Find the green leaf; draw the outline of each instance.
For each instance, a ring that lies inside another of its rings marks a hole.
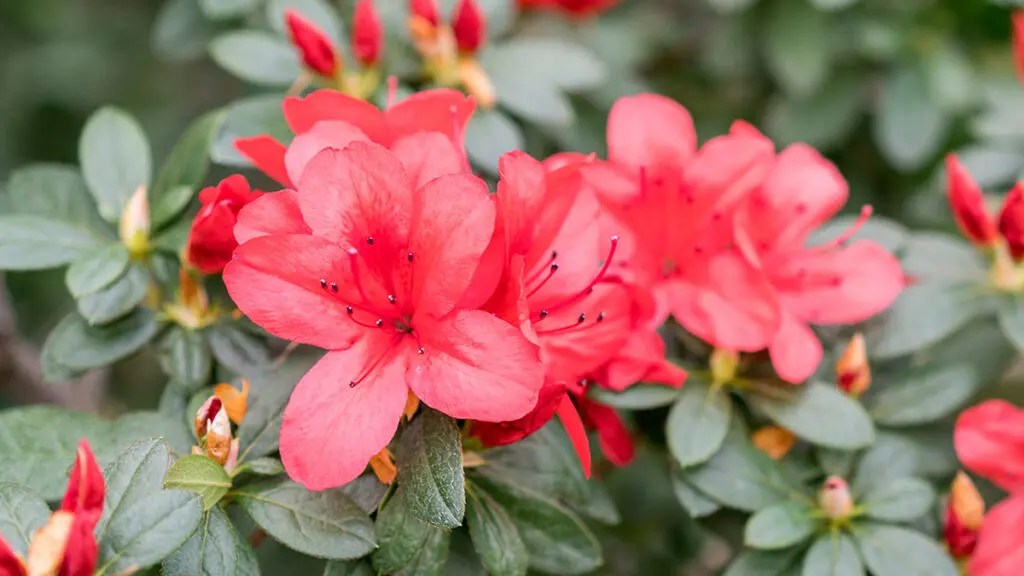
[[[201,116],[190,124],[181,138],[175,145],[170,154],[158,173],[150,197],[153,225],[154,229],[159,228],[179,213],[186,205],[204,181],[209,165],[209,153],[211,145],[224,120],[225,112],[218,109]],[[184,193],[183,188],[188,190],[188,194]]]
[[[930,92],[930,87],[922,70],[916,67],[902,67],[892,71],[883,86],[873,125],[874,138],[881,152],[895,168],[904,171],[912,171],[920,168],[926,163],[944,146],[952,118],[937,103]]]
[[[369,565],[364,561],[349,561],[345,562],[335,561],[331,561],[327,563],[322,576],[374,576],[375,573]]]
[[[835,534],[820,536],[813,544],[804,558],[802,576],[864,576],[865,572],[859,556],[850,538],[844,534]]]
[[[106,324],[124,316],[137,307],[147,296],[149,285],[149,276],[144,266],[140,264],[132,264],[124,272],[115,282],[100,290],[83,296],[77,300],[77,306],[80,314],[90,325],[97,325]]]
[[[837,11],[852,6],[860,0],[811,0],[811,4],[817,9],[825,11]]]
[[[105,107],[91,115],[82,132],[79,142],[79,160],[85,180],[97,203],[100,214],[109,222],[118,222],[127,202],[140,186],[148,188],[152,171],[152,161],[148,142],[144,133],[135,119],[124,111],[113,107]]]
[[[529,50],[523,50],[523,43],[532,41],[523,40],[499,44],[488,44],[481,53],[479,59],[480,63],[492,81],[499,104],[513,113],[531,122],[557,128],[570,126],[574,121],[574,113],[571,103],[560,87],[549,75],[526,73],[525,70],[534,70],[537,66],[537,61],[525,59],[530,56]]]
[[[107,224],[102,220],[96,210],[93,199],[78,168],[59,164],[40,163],[20,168],[12,172],[6,186],[12,213],[38,216],[80,225],[97,233],[107,232],[110,238],[115,239]]]
[[[171,0],[162,4],[154,22],[151,43],[154,53],[168,61],[179,62],[197,59],[204,55],[207,45],[219,31],[219,27],[204,16],[195,0]]]
[[[606,81],[608,72],[603,62],[588,50],[580,45],[553,37],[541,38],[519,37],[496,46],[494,53],[488,54],[488,58],[495,59],[503,64],[516,67],[518,72],[529,69],[531,78],[546,81],[549,85],[568,91],[577,91],[597,87]]]
[[[758,0],[706,0],[707,4],[721,14],[731,14],[741,12],[747,10],[758,2]]]
[[[165,576],[256,576],[260,573],[255,553],[252,547],[233,525],[223,510],[216,506],[207,512],[199,528],[188,541],[164,561],[161,572]]]
[[[237,374],[251,379],[261,371],[265,369],[270,362],[269,354],[266,345],[254,336],[231,324],[216,324],[203,331],[207,341],[216,360]]]
[[[74,370],[82,371],[111,364],[128,356],[137,351],[155,336],[159,327],[154,313],[150,310],[137,309],[129,315],[111,324],[100,326],[89,326],[81,316],[74,314],[67,316],[51,333],[45,342],[43,354],[50,354],[53,359],[61,365]]]
[[[900,223],[881,216],[875,216],[866,222],[850,237],[848,241],[863,240],[871,240],[891,252],[898,252],[908,240],[908,230]],[[855,224],[857,217],[850,215],[834,218],[821,226],[808,237],[808,244],[813,246],[822,244],[838,238],[849,231]]]
[[[907,522],[915,520],[929,512],[935,499],[935,494],[930,484],[917,478],[909,477],[896,479],[884,485],[879,486],[865,494],[859,503],[865,507],[867,516],[878,520],[894,522]]]
[[[832,386],[812,381],[800,387],[792,387],[792,399],[783,399],[753,392],[746,397],[750,405],[796,435],[815,444],[840,449],[857,449],[868,445],[874,440],[874,431],[871,419],[860,404]]]
[[[492,497],[479,487],[471,483],[467,486],[468,502],[467,519],[470,536],[483,564],[493,576],[525,576],[528,570],[529,558],[526,548],[508,512],[495,501]]]
[[[103,474],[106,486],[106,493],[103,514],[96,528],[97,539],[101,544],[101,551],[106,555],[113,555],[116,551],[107,548],[106,534],[114,525],[131,523],[126,512],[134,506],[150,496],[162,491],[164,480],[170,464],[170,451],[167,443],[159,439],[151,439],[132,444],[104,468]]]
[[[901,438],[890,435],[880,435],[875,444],[861,456],[854,474],[851,488],[854,496],[858,498],[862,495],[888,485],[901,478],[913,476],[917,466],[916,458]]]
[[[471,118],[466,128],[465,136],[467,155],[473,163],[493,175],[497,175],[499,157],[508,152],[522,149],[524,145],[523,136],[518,125],[504,113],[496,109],[491,110],[478,110]]]
[[[286,144],[290,141],[293,135],[283,116],[281,96],[276,94],[250,97],[235,101],[226,107],[226,113],[223,126],[217,135],[211,147],[210,154],[213,161],[225,165],[241,167],[251,166],[251,161],[239,153],[234,147],[234,141],[239,138],[267,134]]]
[[[792,574],[792,570],[797,564],[799,556],[799,550],[795,549],[776,551],[744,550],[729,566],[722,576],[788,576]]]
[[[641,383],[630,387],[623,391],[617,392],[598,387],[592,387],[587,395],[602,404],[625,410],[644,410],[656,408],[672,404],[680,397],[682,389],[656,384],[645,384]]]
[[[259,4],[259,0],[199,0],[199,6],[205,16],[213,20],[218,20],[236,18],[241,17],[253,11]]]
[[[669,449],[680,466],[687,467],[702,463],[711,458],[720,447],[727,433],[732,414],[732,400],[727,392],[720,389],[712,389],[704,382],[691,378],[682,389],[678,400],[669,412],[666,424],[666,436]]]
[[[40,270],[65,265],[85,257],[102,244],[102,239],[77,226],[57,220],[34,215],[0,215],[0,270]]]
[[[66,274],[66,284],[72,296],[79,298],[85,295],[93,293],[108,286],[120,276],[128,266],[130,257],[127,249],[122,243],[112,243],[98,248],[83,258],[72,263]]]
[[[293,83],[303,73],[297,52],[285,39],[270,33],[254,30],[242,30],[224,33],[210,43],[209,52],[214,61],[231,74],[243,80],[260,85],[285,87]]]
[[[691,484],[677,474],[672,474],[672,486],[675,494],[680,503],[693,518],[701,518],[712,514],[716,512],[720,509],[720,505],[709,497],[702,493]]]
[[[122,521],[111,524],[103,541],[99,572],[114,574],[125,571],[142,569],[157,564],[184,544],[200,526],[203,518],[202,502],[199,496],[188,491],[166,490],[149,495],[133,504],[125,510]]]
[[[816,447],[815,454],[821,471],[828,475],[836,475],[844,478],[849,476],[853,468],[857,454],[856,452],[852,451],[837,450],[824,447]]]
[[[232,493],[241,507],[263,530],[286,546],[305,554],[332,559],[350,559],[364,556],[375,548],[374,525],[358,506],[340,489],[311,492],[300,485],[287,480],[274,480],[248,485]]]
[[[951,365],[931,365],[929,369],[918,371],[876,384],[869,397],[869,410],[875,421],[881,424],[895,426],[905,426],[933,422],[954,413],[976,393],[981,384],[971,364],[964,362]]]
[[[999,324],[1007,338],[1016,346],[1018,350],[1024,350],[1024,298],[1015,296],[1008,296],[1003,300],[1002,305],[999,309],[997,316]]]
[[[961,46],[951,41],[946,41],[930,54],[923,63],[931,93],[938,105],[951,114],[958,114],[968,111],[978,99],[980,84],[975,76],[972,62]]]
[[[592,571],[602,565],[601,547],[595,537],[577,517],[557,503],[543,495],[521,485],[509,483],[485,468],[481,470],[484,475],[474,477],[474,484],[489,493],[498,504],[505,508],[516,527],[529,555],[529,564],[532,568],[550,573],[567,574],[584,574]]]
[[[378,515],[376,526],[379,542],[379,546],[372,558],[374,568],[382,573],[413,576],[443,575],[447,559],[450,535],[447,530],[425,523],[413,515],[410,505],[410,497],[406,494],[404,487],[400,487]]]
[[[233,477],[248,473],[261,476],[275,476],[285,471],[282,462],[276,458],[264,457],[252,460],[235,469],[232,475]]]
[[[407,492],[410,512],[419,519],[434,525],[451,528],[460,526],[465,513],[465,481],[462,463],[461,441],[458,428],[452,419],[434,410],[425,408],[403,432],[398,444],[396,454],[399,481]]]
[[[182,387],[191,392],[196,391],[209,382],[212,365],[212,358],[210,350],[201,333],[181,327],[174,326],[161,338],[158,349],[162,368],[171,378],[171,383]]]
[[[857,74],[850,73],[831,79],[811,95],[799,98],[780,97],[769,105],[764,120],[764,131],[780,145],[803,142],[815,147],[825,149],[841,144],[856,127],[863,107],[867,77]]]
[[[28,488],[23,486],[4,482],[0,482],[0,537],[12,551],[24,558],[27,553],[29,544],[36,530],[44,526],[49,519],[51,512],[49,508],[40,496]]]
[[[907,236],[900,258],[905,274],[916,276],[928,283],[951,285],[966,283],[973,284],[983,282],[988,274],[988,264],[975,248],[959,237],[955,237],[948,234],[929,232],[916,232]],[[960,156],[962,161],[971,159],[972,155]]]
[[[807,96],[813,93],[821,86],[827,75],[832,55],[832,23],[826,15],[801,0],[789,0],[774,3],[766,16],[765,29],[763,37],[765,64],[783,90],[795,96]]]
[[[167,474],[164,484],[164,488],[190,490],[202,496],[204,509],[209,510],[220,501],[232,486],[231,479],[220,464],[208,456],[192,454],[182,457],[173,464]]]
[[[938,543],[922,534],[908,529],[882,524],[864,523],[857,525],[853,535],[865,565],[874,576],[957,576],[959,572],[958,568]]]
[[[381,503],[389,491],[389,486],[379,481],[374,473],[366,473],[352,481],[342,486],[341,489],[365,512],[369,515],[373,513],[379,509]]]
[[[982,301],[965,293],[960,289],[935,283],[927,283],[907,286],[894,303],[881,317],[880,322],[869,327],[865,334],[870,357],[880,359],[892,358],[918,351],[939,341],[962,327],[979,312]]]
[[[278,367],[253,377],[246,415],[238,430],[240,448],[238,460],[238,464],[275,452],[278,448],[282,417],[287,402],[294,388],[299,381],[319,358],[294,353]]]
[[[747,546],[759,549],[772,550],[786,548],[805,541],[809,539],[818,525],[817,519],[813,516],[814,510],[806,504],[798,502],[785,502],[764,509],[756,513],[748,520],[744,532],[744,542]]]

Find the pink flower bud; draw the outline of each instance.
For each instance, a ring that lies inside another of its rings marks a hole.
[[[461,0],[456,7],[452,24],[453,33],[459,50],[465,53],[475,53],[482,45],[486,38],[486,20],[484,15],[475,0]]]
[[[353,16],[352,39],[352,52],[364,67],[370,67],[376,64],[380,58],[383,50],[384,30],[377,11],[372,0],[359,0],[355,8]]]
[[[819,493],[819,506],[826,517],[832,519],[845,519],[850,515],[853,509],[853,502],[849,487],[845,480],[837,476],[830,476],[824,483]]]
[[[440,20],[437,0],[411,0],[409,10],[411,15],[422,19],[434,27],[438,26]]]

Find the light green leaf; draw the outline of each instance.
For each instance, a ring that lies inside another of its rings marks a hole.
[[[729,14],[738,13],[746,10],[756,4],[759,0],[706,0],[707,4],[721,14]]]
[[[414,516],[428,523],[447,528],[455,528],[461,525],[465,512],[465,481],[463,469],[460,434],[454,420],[432,409],[425,408],[403,432],[398,444],[396,454],[399,481],[407,493],[409,510]]]
[[[837,11],[852,6],[860,0],[811,0],[811,4],[820,10],[827,11]]]
[[[790,576],[794,567],[798,565],[799,555],[799,550],[795,549],[775,551],[744,550],[729,566],[722,576]]]
[[[66,274],[66,284],[72,295],[77,298],[97,291],[106,287],[119,277],[128,265],[130,256],[126,247],[119,243],[112,243],[97,249],[84,257],[72,263]]]
[[[164,488],[190,490],[202,496],[204,509],[208,510],[219,502],[231,487],[232,483],[224,468],[210,457],[203,455],[191,454],[178,459],[171,467],[167,474],[164,484]]]
[[[152,221],[154,229],[161,227],[180,212],[188,203],[204,181],[209,165],[209,153],[212,143],[224,120],[225,112],[219,109],[208,113],[193,121],[175,145],[157,175],[150,197],[152,209]]]
[[[956,576],[960,573],[958,568],[938,543],[922,534],[909,529],[883,524],[864,523],[858,525],[853,534],[861,555],[866,566],[874,576]]]
[[[525,576],[528,570],[529,558],[524,544],[507,511],[480,487],[470,483],[467,487],[468,499],[467,521],[470,535],[483,564],[493,576]]]
[[[377,516],[376,528],[380,545],[372,557],[373,567],[381,573],[405,576],[442,576],[447,559],[450,535],[447,530],[425,523],[414,516],[410,507],[409,497],[401,486]]]
[[[764,509],[758,512],[749,519],[746,525],[744,533],[744,542],[747,546],[759,549],[772,550],[786,548],[805,541],[811,537],[818,524],[818,520],[813,517],[814,510],[806,504],[798,502],[785,502]]]
[[[86,321],[92,325],[106,324],[124,316],[137,307],[146,297],[149,286],[149,276],[144,266],[140,264],[131,264],[118,279],[107,287],[81,297],[77,302],[78,311]]]
[[[115,238],[107,223],[102,220],[96,210],[93,198],[78,168],[59,164],[41,163],[22,167],[12,172],[6,186],[11,212],[15,214],[33,215],[79,225],[101,235],[105,233],[111,240]]]
[[[238,100],[228,105],[223,126],[216,136],[210,151],[211,159],[216,163],[232,166],[249,167],[252,163],[234,148],[234,141],[239,138],[267,134],[286,144],[292,139],[292,133],[284,118],[282,110],[282,96],[275,94],[255,96]]]
[[[893,69],[883,86],[873,125],[874,138],[880,150],[893,166],[902,171],[913,171],[919,169],[944,146],[952,118],[937,103],[930,92],[930,87],[921,69],[914,67]]]
[[[0,270],[40,270],[65,265],[85,257],[102,244],[102,239],[77,226],[57,220],[34,215],[0,215]]]
[[[880,359],[893,358],[920,350],[941,340],[963,326],[979,312],[982,301],[965,293],[960,289],[935,283],[927,283],[907,286],[894,303],[881,317],[879,322],[869,327],[865,334],[870,357]]]
[[[842,477],[848,477],[852,470],[857,454],[855,451],[848,451],[832,449],[824,447],[816,447],[815,454],[821,471],[829,475],[834,475]]]
[[[254,459],[233,470],[232,476],[235,477],[248,473],[261,476],[275,476],[285,471],[282,462],[276,458],[266,457]]]
[[[901,478],[913,476],[916,470],[917,464],[916,457],[905,441],[898,437],[889,434],[881,435],[872,447],[863,453],[857,465],[851,486],[854,496],[858,498],[862,495],[888,485]]]
[[[783,90],[795,96],[807,96],[815,92],[821,86],[827,75],[832,55],[832,23],[826,15],[801,0],[787,0],[773,3],[766,17],[763,39],[765,64]]]
[[[881,424],[895,426],[908,426],[936,421],[953,413],[965,404],[977,391],[981,384],[972,366],[965,362],[949,365],[932,366],[930,370],[923,370],[889,379],[876,383],[869,398],[869,410],[875,421]]]
[[[328,561],[322,576],[374,576],[375,572],[365,560],[358,560],[345,562],[337,561]]]
[[[312,492],[289,480],[272,480],[244,486],[233,493],[240,506],[263,530],[286,546],[305,554],[332,559],[349,559],[361,557],[372,551],[376,545],[373,524],[358,506],[339,489]]]
[[[154,313],[150,310],[137,309],[129,315],[111,324],[100,326],[89,326],[82,317],[74,313],[68,316],[57,325],[48,337],[44,345],[44,356],[48,354],[59,364],[73,370],[82,371],[111,364],[128,356],[137,351],[155,336],[159,327]]]
[[[182,387],[191,392],[196,391],[209,382],[212,365],[212,358],[210,350],[201,333],[181,327],[174,326],[161,338],[158,349],[162,368],[171,378],[171,383]]]
[[[908,230],[900,223],[881,216],[874,216],[862,225],[849,240],[871,240],[891,252],[898,252],[908,239]],[[848,215],[837,217],[822,225],[809,236],[807,244],[814,246],[822,244],[835,239],[848,232],[857,220],[857,216]]]
[[[498,161],[503,154],[515,150],[521,150],[524,146],[522,134],[517,124],[500,110],[478,110],[472,117],[467,126],[465,135],[467,155],[473,163],[493,175],[497,175]]]
[[[556,127],[566,127],[571,125],[575,118],[571,103],[558,84],[545,75],[525,73],[536,67],[537,61],[525,60],[517,42],[503,44],[494,44],[486,46],[480,55],[479,60],[492,82],[498,99],[498,103],[511,112],[531,122]]]
[[[802,576],[864,576],[865,572],[859,556],[850,538],[844,534],[836,535],[823,535],[815,541],[804,558]]]
[[[818,148],[825,149],[841,144],[856,126],[863,106],[867,77],[851,73],[831,79],[811,95],[800,98],[781,97],[770,104],[764,120],[764,131],[781,146],[798,142],[802,142]]]
[[[903,477],[873,489],[865,494],[859,503],[864,506],[869,517],[879,520],[893,522],[909,522],[920,518],[930,510],[935,499],[935,493],[931,486],[926,482],[917,478],[909,477]]]
[[[204,16],[195,0],[171,0],[162,4],[154,22],[151,42],[154,53],[163,58],[173,62],[180,62],[198,59],[204,55],[207,45],[221,29]]]
[[[850,398],[833,386],[811,381],[800,387],[793,387],[791,399],[782,399],[753,391],[747,397],[747,402],[753,407],[798,436],[815,444],[840,449],[857,449],[868,445],[874,440],[874,430],[870,418],[858,401]]]
[[[352,481],[342,486],[341,489],[347,495],[365,512],[369,515],[378,510],[381,503],[389,491],[389,486],[378,480],[375,474],[371,472],[366,473]]]
[[[213,20],[218,20],[242,17],[251,12],[259,5],[259,0],[199,0],[199,6],[205,16]]]
[[[672,474],[672,486],[675,494],[680,503],[693,518],[700,518],[712,514],[720,509],[720,505],[709,497],[702,493],[692,485],[677,474]]]
[[[79,160],[85,180],[97,203],[100,213],[107,221],[116,223],[120,220],[124,206],[141,185],[148,188],[152,171],[152,161],[148,142],[144,133],[135,119],[124,111],[113,107],[105,107],[94,113],[86,123],[79,141]]]
[[[929,55],[923,63],[930,90],[937,104],[950,113],[957,114],[967,111],[976,103],[979,94],[978,89],[980,84],[975,76],[973,64],[961,46],[951,41],[946,41]]]
[[[121,521],[110,525],[102,542],[99,574],[116,574],[123,571],[143,569],[158,563],[183,545],[199,527],[203,518],[202,501],[198,495],[185,491],[167,490],[151,494],[136,502],[126,509]]]
[[[944,285],[951,285],[967,283],[973,284],[983,282],[988,272],[988,265],[978,251],[962,239],[948,234],[929,232],[915,232],[907,237],[900,259],[905,274],[918,277],[928,283],[936,283]]]
[[[606,81],[608,72],[604,63],[588,50],[580,45],[558,38],[551,37],[541,38],[522,37],[510,40],[495,47],[496,54],[490,54],[488,58],[496,59],[507,65],[524,65],[529,67],[524,68],[520,66],[517,71],[529,70],[530,76],[547,81],[552,86],[568,91],[577,91],[597,87]]]
[[[997,315],[999,324],[1007,338],[1016,346],[1018,350],[1024,350],[1024,297],[1008,296],[1002,302]]]
[[[620,392],[616,392],[598,387],[592,387],[587,395],[602,404],[625,410],[645,410],[665,406],[673,403],[680,397],[682,390],[678,388],[654,384],[646,384],[640,383]]]
[[[36,530],[44,526],[50,517],[51,511],[41,497],[27,487],[15,484],[0,482],[0,537],[12,551],[24,558],[27,553],[29,545]]]
[[[165,576],[256,576],[260,573],[255,553],[252,547],[238,531],[224,512],[218,506],[207,512],[201,525],[188,541],[164,561],[161,572]]]
[[[732,400],[726,391],[719,389],[712,389],[704,382],[691,378],[682,389],[679,398],[670,411],[666,423],[666,436],[669,449],[682,468],[705,462],[714,455],[721,445],[727,433],[732,414]]]
[[[256,84],[270,86],[289,86],[303,73],[297,51],[286,39],[267,32],[252,30],[240,30],[225,33],[217,37],[209,46],[210,55],[216,63],[233,75],[243,80]]]

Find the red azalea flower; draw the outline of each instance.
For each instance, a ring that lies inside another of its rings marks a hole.
[[[1012,495],[991,509],[985,516],[969,564],[969,573],[973,576],[1015,576],[1024,572],[1024,512],[1024,411],[1002,400],[990,400],[964,411],[957,420],[954,435],[954,444],[958,456],[965,467],[987,478]]]
[[[957,224],[965,238],[977,245],[983,247],[993,247],[998,240],[998,234],[995,222],[985,207],[985,202],[980,188],[963,165],[953,153],[946,157],[947,196],[952,212]]]
[[[208,187],[201,191],[199,197],[202,207],[193,221],[186,247],[186,260],[194,267],[205,274],[218,274],[230,260],[233,251],[238,245],[233,232],[240,210],[248,204],[264,194],[258,191],[251,191],[248,183],[242,175],[233,175],[224,179],[215,187]]]
[[[554,417],[566,394],[566,385],[562,383],[546,383],[540,391],[538,401],[534,409],[521,418],[515,420],[502,422],[479,422],[475,421],[470,424],[469,434],[477,438],[487,447],[494,447],[514,443],[532,434],[544,426]]]
[[[521,10],[534,9],[543,9],[556,10],[561,12],[568,16],[575,18],[587,18],[595,16],[617,4],[621,0],[518,0],[518,5]]]
[[[650,94],[620,99],[610,111],[608,130],[609,162],[586,167],[587,181],[598,190],[612,216],[629,227],[630,234],[623,236],[636,282],[653,290],[659,312],[655,322],[660,322],[670,312],[689,331],[717,347],[749,351],[760,350],[767,345],[779,325],[780,315],[774,294],[764,275],[732,249],[732,212],[757,185],[771,166],[773,146],[738,123],[730,134],[714,138],[698,151],[690,114],[673,100]]]
[[[419,187],[398,156],[373,143],[355,142],[343,150],[328,149],[318,153],[305,169],[296,192],[299,213],[313,234],[267,234],[242,243],[224,272],[225,283],[236,305],[254,321],[277,336],[330,350],[299,382],[284,413],[281,436],[281,457],[290,476],[313,490],[339,486],[360,475],[370,458],[390,442],[403,412],[410,388],[425,403],[455,418],[498,421],[519,419],[535,407],[544,378],[536,347],[516,327],[487,312],[460,305],[460,301],[481,301],[487,296],[473,295],[471,282],[494,230],[495,209],[484,182],[469,174],[441,176]],[[281,223],[272,219],[265,228],[278,228]]]
[[[384,29],[372,0],[358,0],[353,15],[352,38],[352,53],[364,67],[373,67],[379,60],[383,51]]]
[[[333,78],[339,69],[339,59],[332,41],[318,26],[293,9],[289,9],[285,11],[286,22],[291,40],[299,51],[302,61],[309,69],[326,78]]]
[[[297,136],[287,148],[269,135],[235,139],[235,147],[259,169],[288,188],[293,188],[300,178],[306,163],[321,150],[330,147],[341,149],[355,141],[371,141],[385,146],[402,159],[407,171],[421,184],[436,176],[467,170],[462,141],[464,129],[475,108],[475,102],[458,91],[447,89],[438,89],[419,92],[382,111],[370,103],[334,90],[320,89],[304,97],[285,98],[283,105],[285,119]]]
[[[821,344],[807,324],[850,324],[860,322],[886,309],[896,298],[905,285],[899,261],[882,247],[872,241],[860,241],[844,246],[871,212],[867,208],[856,225],[839,238],[821,245],[808,248],[804,246],[810,233],[837,213],[849,197],[846,182],[832,164],[807,145],[795,144],[780,153],[771,172],[736,215],[735,244],[747,259],[766,274],[782,308],[781,324],[768,346],[773,365],[781,378],[794,383],[802,382],[814,372],[822,358]]]
[[[0,537],[0,574],[7,576],[27,576],[31,574],[59,574],[63,576],[90,576],[95,571],[99,553],[94,534],[95,527],[102,515],[105,492],[104,478],[87,441],[83,439],[79,444],[75,461],[72,467],[66,492],[59,510],[51,515],[49,521],[32,536],[27,556],[23,562]]]

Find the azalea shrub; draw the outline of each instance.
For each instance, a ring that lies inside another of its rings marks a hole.
[[[713,0],[673,3],[603,0],[355,0],[169,0],[158,8],[150,42],[161,72],[192,64],[224,91],[211,103],[196,94],[189,120],[154,130],[143,108],[91,101],[90,84],[68,158],[44,158],[11,169],[0,192],[0,361],[0,576],[299,574],[351,575],[716,574],[727,576],[1015,576],[1024,572],[1024,420],[1016,361],[1024,342],[1024,188],[1014,183],[1024,166],[1024,87],[1024,16],[1006,5],[842,0]],[[89,73],[90,54],[54,45],[48,57]]]

